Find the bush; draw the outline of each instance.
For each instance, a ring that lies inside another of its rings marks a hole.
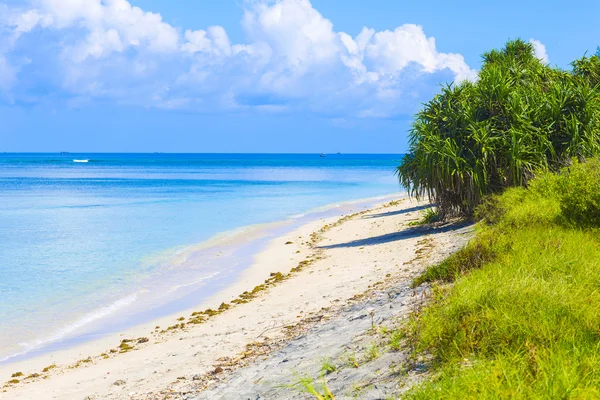
[[[591,160],[585,163],[577,163],[567,169],[560,182],[560,206],[562,214],[566,220],[576,226],[587,228],[588,227],[600,227],[600,160]]]
[[[499,193],[510,187],[526,186],[539,171],[556,171],[569,164],[572,157],[585,158],[600,155],[600,94],[597,84],[600,80],[600,60],[597,56],[585,57],[573,63],[573,71],[567,72],[544,64],[535,55],[532,45],[519,39],[507,43],[503,49],[490,51],[483,56],[484,61],[476,83],[466,82],[445,87],[416,116],[410,135],[410,149],[397,170],[400,182],[416,197],[427,196],[438,205],[440,218],[456,215],[472,215],[477,206],[487,195]]]

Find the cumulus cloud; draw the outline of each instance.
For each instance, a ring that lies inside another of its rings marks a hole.
[[[174,27],[162,21],[160,14],[145,12],[138,7],[134,7],[126,0],[38,0],[40,9],[47,26],[51,26],[58,29],[65,29],[73,27],[82,27],[88,31],[86,38],[78,42],[71,48],[67,47],[67,52],[77,61],[82,61],[89,57],[99,58],[115,52],[122,52],[129,47],[144,48],[157,52],[172,52],[177,50],[179,39],[179,33]]]
[[[421,26],[410,24],[379,32],[366,27],[355,37],[335,30],[332,22],[313,7],[309,0],[246,1],[241,24],[248,38],[247,43],[233,44],[223,26],[215,26],[183,32],[162,20],[161,14],[144,11],[125,0],[35,0],[26,7],[0,10],[0,35],[4,35],[6,48],[0,47],[0,89],[8,90],[8,84],[2,85],[2,70],[10,87],[26,73],[15,68],[17,54],[27,54],[32,62],[26,74],[48,77],[43,74],[35,74],[35,69],[54,67],[55,81],[37,83],[75,97],[105,98],[115,101],[146,106],[185,109],[196,111],[255,109],[281,112],[290,109],[306,109],[335,116],[390,116],[413,112],[420,102],[435,91],[440,82],[474,79],[475,75],[460,54],[438,52],[434,37],[428,37]],[[42,52],[28,38],[43,37],[43,46],[58,50]]]
[[[532,38],[528,41],[533,45],[536,57],[542,61],[543,63],[547,64],[549,61],[547,54],[545,45],[543,44],[538,40]]]

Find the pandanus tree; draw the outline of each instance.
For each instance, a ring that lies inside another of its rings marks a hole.
[[[470,215],[485,195],[499,192],[509,186],[525,186],[537,171],[556,170],[569,163],[573,157],[586,158],[600,153],[600,93],[597,86],[600,82],[600,59],[597,55],[574,61],[572,73],[548,66],[536,57],[533,46],[521,40],[509,41],[503,49],[491,51],[483,55],[483,64],[476,81],[447,85],[416,115],[409,137],[410,149],[397,170],[400,182],[416,197],[428,196],[435,203],[442,218],[457,215]]]

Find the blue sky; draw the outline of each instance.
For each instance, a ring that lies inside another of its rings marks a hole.
[[[594,52],[598,44],[596,23],[600,2],[522,2],[359,0],[233,0],[0,0],[0,151],[195,152],[405,152],[412,115],[437,92],[440,84],[474,78],[480,65],[480,54],[513,38],[532,39],[539,57],[563,68],[586,51]]]

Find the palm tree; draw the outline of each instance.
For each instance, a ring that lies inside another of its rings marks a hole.
[[[536,58],[532,44],[520,40],[507,42],[503,49],[491,51],[483,55],[483,65],[477,81],[445,86],[416,116],[409,137],[410,150],[397,170],[400,182],[416,197],[428,196],[435,203],[442,218],[457,215],[471,215],[483,196],[500,191],[507,187],[525,185],[540,170],[557,170],[570,161],[572,157],[584,158],[600,153],[600,93],[596,87],[600,81],[600,58],[594,56],[577,60],[573,64],[573,72],[566,72],[546,65]]]

